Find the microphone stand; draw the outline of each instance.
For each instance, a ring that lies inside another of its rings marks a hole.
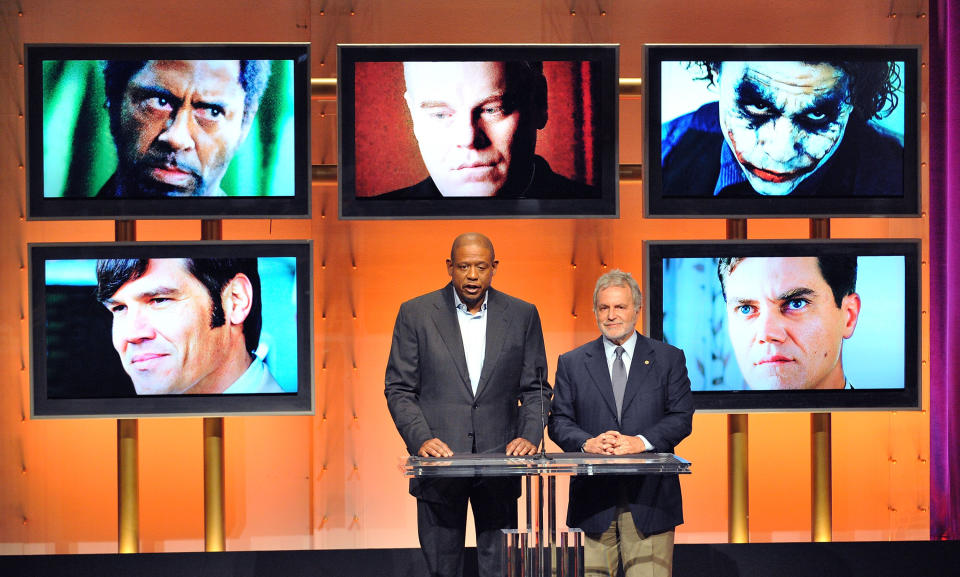
[[[546,424],[546,412],[544,398],[543,370],[541,367],[537,367],[537,372],[540,394],[540,412],[542,429],[541,427],[542,434],[537,458],[539,461],[552,460],[545,452]]]

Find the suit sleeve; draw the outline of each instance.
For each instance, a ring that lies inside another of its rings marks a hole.
[[[577,424],[577,406],[576,387],[569,377],[564,356],[562,354],[558,360],[555,382],[554,398],[548,426],[549,437],[566,452],[580,452],[582,445],[592,436]]]
[[[671,362],[667,363],[669,367],[665,375],[660,376],[664,379],[665,393],[665,401],[663,417],[651,426],[644,429],[640,434],[654,447],[653,451],[660,452],[672,452],[674,447],[690,434],[692,427],[692,418],[694,411],[693,401],[690,382],[688,377],[684,353],[678,349],[671,348]]]
[[[521,373],[520,390],[521,407],[520,412],[519,436],[538,446],[542,440],[544,424],[551,405],[552,390],[547,378],[547,367],[544,342],[540,317],[536,306],[531,306],[532,310],[525,328],[523,366]]]
[[[420,406],[419,344],[415,328],[410,325],[409,312],[406,305],[402,305],[396,319],[385,377],[385,394],[389,410],[396,426],[410,454],[415,455],[424,442],[434,437]]]

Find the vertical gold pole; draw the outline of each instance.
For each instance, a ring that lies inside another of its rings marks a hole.
[[[224,446],[223,439],[223,417],[208,417],[203,419],[204,437],[204,509],[205,551],[225,551],[224,493],[225,489],[223,459]]]
[[[205,551],[212,552],[225,551],[225,487],[224,464],[224,421],[222,417],[208,417],[203,419],[204,449],[204,509]],[[222,220],[201,220],[201,240],[220,240],[222,236]]]
[[[748,418],[746,414],[729,414],[728,419],[728,540],[732,543],[749,543],[748,444]],[[726,234],[728,239],[747,239],[747,219],[726,219]]]
[[[746,414],[729,414],[728,419],[728,523],[728,540],[732,543],[749,543],[748,458],[748,419]]]
[[[139,489],[138,466],[138,421],[134,419],[117,419],[118,519],[118,552],[123,553],[135,553],[139,551]],[[125,242],[136,241],[136,220],[117,220],[115,224],[115,240]]]
[[[811,465],[812,487],[812,525],[811,533],[813,542],[827,542],[832,541],[832,483],[831,413],[812,413],[811,418]]]
[[[138,470],[138,421],[134,419],[117,419],[118,487],[118,553],[137,553],[139,549],[139,493]]]
[[[832,422],[830,413],[813,413],[811,417],[811,532],[812,540],[816,542],[832,542]],[[811,239],[826,239],[830,237],[830,219],[810,219],[809,230]]]

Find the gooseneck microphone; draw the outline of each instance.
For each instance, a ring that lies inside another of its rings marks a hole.
[[[542,460],[548,459],[545,450],[546,426],[546,410],[544,398],[544,387],[543,378],[544,368],[537,366],[537,375],[540,393],[540,399],[541,433],[541,439],[538,451],[538,458]]]

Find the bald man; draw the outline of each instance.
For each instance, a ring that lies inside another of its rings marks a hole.
[[[404,62],[405,99],[412,121],[414,135],[429,176],[420,183],[378,196],[384,199],[435,199],[451,197],[576,198],[597,198],[600,190],[555,173],[543,158],[535,154],[538,131],[548,123],[547,86],[541,62],[514,61],[510,62],[485,61],[471,62]]]

